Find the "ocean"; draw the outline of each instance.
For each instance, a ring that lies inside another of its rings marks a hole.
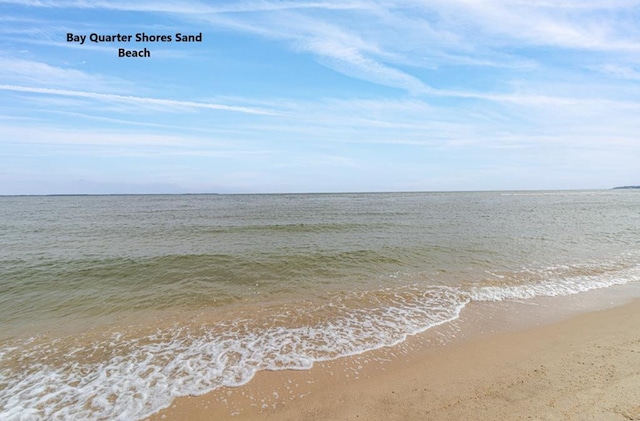
[[[169,405],[178,396],[199,395],[220,387],[246,384],[260,370],[308,369],[315,363],[401,344],[407,337],[455,320],[470,302],[502,302],[568,295],[640,281],[640,192],[628,190],[590,191],[227,195],[26,196],[0,198],[0,418],[4,420],[139,420]]]

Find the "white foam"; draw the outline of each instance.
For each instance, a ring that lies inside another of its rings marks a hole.
[[[640,281],[640,265],[595,275],[571,275],[565,276],[555,273],[545,277],[539,282],[514,285],[471,287],[468,293],[470,298],[474,301],[489,301],[520,300],[543,296],[565,296],[598,289]]]
[[[248,383],[259,370],[309,369],[314,363],[362,353],[378,348],[399,344],[412,335],[458,318],[460,312],[470,300],[481,301],[520,300],[543,296],[567,295],[640,280],[640,265],[627,266],[599,264],[594,267],[550,267],[508,275],[494,274],[500,285],[476,285],[464,288],[412,286],[336,294],[321,305],[302,305],[265,310],[272,318],[259,314],[249,319],[236,319],[194,329],[174,328],[141,337],[131,337],[120,333],[86,344],[79,341],[66,345],[62,340],[47,343],[33,339],[20,344],[3,345],[0,349],[0,418],[7,421],[56,420],[134,420],[143,418],[169,405],[175,397],[202,394],[222,386],[236,386]]]
[[[411,335],[457,318],[468,299],[451,288],[433,287],[425,290],[402,288],[396,292],[382,291],[351,293],[334,298],[327,306],[336,317],[319,321],[313,326],[253,328],[248,320],[218,325],[211,331],[191,332],[184,329],[177,329],[142,338],[126,340],[114,336],[100,343],[93,343],[85,351],[103,352],[110,357],[94,363],[66,359],[59,343],[25,348],[24,358],[38,362],[13,371],[5,369],[0,378],[0,401],[3,405],[0,415],[7,420],[126,420],[141,419],[166,406],[177,396],[202,394],[221,386],[238,386],[247,382],[260,370],[308,369],[317,361],[329,360],[399,343]],[[353,309],[349,304],[355,301],[371,305]],[[312,311],[321,313],[328,309],[320,307]]]

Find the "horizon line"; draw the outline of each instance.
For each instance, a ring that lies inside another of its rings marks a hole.
[[[494,192],[540,192],[569,191],[604,191],[620,189],[640,189],[640,186],[617,186],[606,188],[570,188],[548,189],[508,189],[486,190],[414,190],[392,191],[362,191],[308,192],[246,192],[226,193],[210,192],[188,193],[60,193],[38,194],[0,194],[0,197],[73,197],[96,196],[191,196],[222,195],[229,196],[233,195],[237,196],[246,195],[318,195],[325,194],[330,195],[353,194],[403,194],[426,193],[471,193]]]

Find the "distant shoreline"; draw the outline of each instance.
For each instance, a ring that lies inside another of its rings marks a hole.
[[[287,195],[341,195],[364,194],[420,194],[424,193],[433,194],[464,193],[511,193],[570,192],[610,191],[611,188],[596,188],[592,189],[559,189],[555,190],[543,189],[501,190],[459,190],[391,191],[341,191],[329,192],[321,191],[299,192],[200,192],[168,193],[59,193],[37,194],[0,194],[0,197],[99,197],[122,196],[209,196],[213,195],[220,196],[254,196],[258,195],[262,196]],[[615,187],[612,189],[640,189],[640,186],[623,186],[621,187]]]

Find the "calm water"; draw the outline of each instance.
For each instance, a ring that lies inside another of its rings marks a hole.
[[[175,396],[204,393],[217,387],[244,384],[260,369],[309,368],[313,363],[400,343],[408,336],[455,319],[469,301],[496,301],[571,294],[640,280],[640,191],[582,191],[578,192],[520,192],[282,195],[0,197],[0,418],[12,420],[139,419],[169,404]]]

